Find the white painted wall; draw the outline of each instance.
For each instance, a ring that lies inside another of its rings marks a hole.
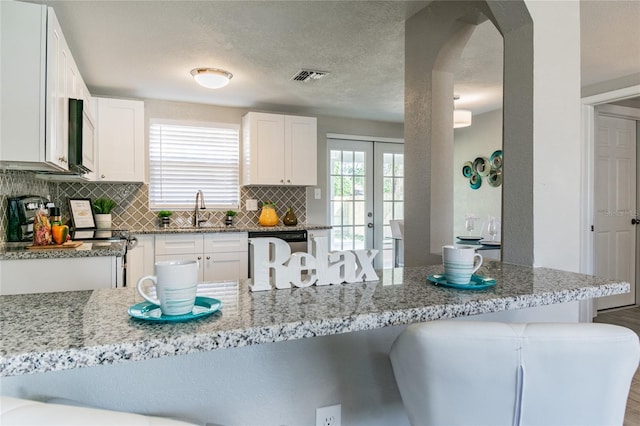
[[[580,98],[581,94],[580,75],[580,6],[578,1],[558,1],[552,2],[524,0],[534,21],[534,239],[534,266],[544,266],[570,271],[580,271],[580,200],[581,166],[580,159],[581,133]]]
[[[502,187],[492,188],[485,180],[477,190],[473,190],[469,185],[469,179],[462,175],[462,166],[465,161],[472,161],[478,156],[489,157],[493,152],[502,148],[502,109],[474,116],[471,127],[454,129],[453,176],[454,210],[453,229],[453,236],[468,235],[465,226],[465,214],[474,213],[478,218],[476,229],[472,234],[480,236],[480,227],[483,223],[488,226],[488,216],[501,217],[502,203]]]

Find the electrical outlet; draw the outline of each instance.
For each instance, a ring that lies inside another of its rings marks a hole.
[[[341,404],[337,404],[330,406],[320,407],[316,409],[316,426],[341,426]]]
[[[249,211],[257,211],[258,209],[258,203],[256,199],[247,199],[246,202],[246,210]]]
[[[314,191],[314,198],[318,200],[321,199],[321,188],[315,188]]]

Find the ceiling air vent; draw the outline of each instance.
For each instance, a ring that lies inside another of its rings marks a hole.
[[[329,72],[314,70],[303,70],[305,69],[299,71],[289,79],[295,81],[306,82],[320,79],[329,74]]]

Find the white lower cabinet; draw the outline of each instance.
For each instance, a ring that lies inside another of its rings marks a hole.
[[[68,291],[91,290],[103,288],[113,288],[122,286],[122,257],[105,256],[103,257],[89,257],[69,258],[4,260],[0,261],[0,295],[55,292],[62,291]]]
[[[157,235],[155,241],[155,261],[178,260],[195,260],[199,261],[200,282],[204,282],[247,279],[248,269],[248,238],[247,233],[212,233],[210,234]]]
[[[154,248],[154,235],[136,235],[137,244],[132,248],[128,249],[126,259],[126,286],[134,287],[141,277],[154,274],[155,251]]]

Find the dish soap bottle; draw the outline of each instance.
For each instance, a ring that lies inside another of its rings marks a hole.
[[[293,213],[292,208],[288,208],[286,213],[284,217],[283,218],[283,222],[285,226],[294,226],[298,223],[296,215]]]

